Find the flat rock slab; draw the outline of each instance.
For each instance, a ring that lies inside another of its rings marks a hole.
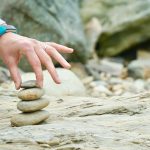
[[[102,150],[149,150],[150,146],[150,136],[149,132],[150,128],[150,93],[144,93],[136,95],[125,97],[113,97],[108,99],[104,98],[78,97],[63,97],[59,98],[55,97],[44,97],[49,98],[51,105],[48,106],[47,109],[50,113],[49,119],[45,122],[40,125],[33,126],[13,127],[10,126],[10,119],[16,112],[16,104],[18,99],[14,97],[4,96],[0,98],[0,149],[23,150],[27,150],[31,149],[36,150],[44,150],[48,149],[61,150]]]

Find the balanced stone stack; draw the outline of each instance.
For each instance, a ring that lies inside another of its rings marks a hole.
[[[45,120],[49,117],[49,112],[41,109],[46,108],[44,107],[48,106],[49,102],[47,99],[42,98],[43,94],[44,96],[44,91],[42,88],[38,88],[35,80],[29,80],[31,81],[27,81],[21,84],[21,88],[24,88],[18,92],[18,98],[22,99],[21,100],[17,105],[18,110],[22,111],[22,113],[17,114],[12,117],[11,120],[11,125],[13,126],[17,126],[34,125],[40,123]]]

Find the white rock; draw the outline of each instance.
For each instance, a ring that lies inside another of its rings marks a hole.
[[[141,79],[139,79],[135,80],[135,81],[131,87],[131,89],[130,87],[131,91],[135,92],[133,93],[138,93],[144,91],[145,89],[145,81]]]
[[[105,87],[108,86],[107,82],[99,80],[98,81],[94,81],[90,83],[90,87],[94,88],[95,87],[100,86],[98,85],[103,86]]]
[[[105,86],[101,85],[99,85],[94,88],[93,89],[93,90],[98,92],[107,94],[108,95],[112,95],[112,92],[108,90]]]
[[[111,84],[120,84],[124,81],[122,79],[114,77],[113,77],[108,81],[110,85]]]
[[[61,80],[61,84],[56,84],[52,79],[48,71],[43,71],[44,78],[44,82],[43,86],[45,90],[45,94],[52,96],[63,96],[67,95],[74,96],[82,96],[86,95],[85,88],[83,84],[80,80],[72,71],[65,69],[58,68],[57,71],[59,76]],[[26,73],[22,75],[22,80],[23,82],[29,80],[35,80],[35,74],[33,73]]]
[[[93,76],[89,76],[87,77],[82,80],[83,84],[88,85],[86,84],[90,84],[94,79]]]

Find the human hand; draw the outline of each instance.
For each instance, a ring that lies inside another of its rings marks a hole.
[[[64,68],[70,68],[70,64],[65,60],[59,52],[66,53],[72,53],[74,49],[68,47],[51,42],[42,42],[37,40],[22,36],[9,32],[0,37],[0,56],[3,61],[7,66],[10,72],[12,78],[15,84],[16,89],[19,89],[21,84],[21,76],[18,70],[17,66],[22,55],[25,55],[28,61],[32,67],[34,72],[35,72],[37,83],[38,86],[41,87],[43,86],[43,78],[42,69],[41,65],[43,64],[46,68],[55,82],[58,84],[61,82],[57,74],[56,70],[52,61],[52,58],[59,62]]]

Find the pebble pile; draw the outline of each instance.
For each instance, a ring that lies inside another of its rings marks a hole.
[[[17,107],[18,111],[19,110],[23,112],[15,115],[11,118],[11,125],[13,126],[17,126],[34,125],[40,123],[45,120],[49,117],[49,112],[41,109],[46,108],[44,107],[48,106],[49,102],[47,99],[42,98],[43,94],[44,96],[44,91],[42,88],[38,88],[35,80],[29,80],[31,81],[27,81],[21,84],[21,88],[24,88],[18,92],[18,98],[22,100],[18,102]]]

